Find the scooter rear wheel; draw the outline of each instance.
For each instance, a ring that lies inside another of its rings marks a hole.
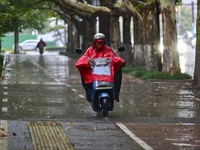
[[[103,117],[108,117],[108,98],[103,98],[102,101],[102,113]]]

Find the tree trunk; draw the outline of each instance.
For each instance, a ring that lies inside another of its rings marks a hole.
[[[160,6],[162,7],[163,26],[163,44],[164,48],[163,53],[163,66],[162,71],[174,74],[172,73],[180,72],[179,55],[178,56],[177,45],[177,36],[176,27],[175,12],[174,8],[175,6],[175,2],[173,1],[168,0],[166,4],[165,2],[161,1],[161,5],[163,4],[165,6]]]
[[[104,34],[106,38],[106,44],[110,46],[110,15],[100,15],[99,18],[99,32]]]
[[[121,41],[120,43],[120,36],[119,21],[119,17],[114,15],[111,15],[110,24],[110,43],[111,41],[110,45],[113,49],[114,50],[116,51],[120,45]]]
[[[132,64],[133,56],[134,56],[132,51],[131,38],[130,26],[131,20],[131,16],[127,15],[125,16],[123,16],[123,45],[124,45],[126,49],[124,53],[120,54],[125,60],[128,64]]]
[[[157,58],[157,65],[158,71],[160,71],[161,73],[162,69],[162,54],[160,50],[160,16],[159,18],[160,12],[160,7],[158,2],[156,2],[156,17],[157,29],[156,44],[156,52],[157,56],[156,54]]]
[[[82,48],[85,50],[88,48],[88,43],[90,39],[89,34],[88,36],[89,30],[89,23],[87,19],[84,19],[83,22],[82,31],[83,29],[83,36],[82,34],[83,38]]]
[[[17,27],[16,28],[14,32],[14,44],[15,42],[14,46],[15,44],[14,49],[14,53],[16,53],[14,54],[19,53],[19,31]]]
[[[66,48],[66,52],[74,52],[72,51],[73,43],[73,26],[72,22],[68,22],[68,40]]]
[[[93,43],[94,39],[93,38],[96,33],[96,22],[97,24],[96,16],[92,16],[94,17],[90,17],[88,23],[89,21],[89,32],[85,34],[88,34],[89,41],[86,43],[88,44],[87,47],[91,46]]]
[[[142,20],[137,16],[136,16],[134,20],[134,59],[133,64],[136,68],[137,67],[145,66],[144,53],[144,34],[143,36],[144,32],[144,25]]]
[[[143,20],[144,24],[144,43],[144,50],[145,66],[147,70],[157,70],[157,61],[156,52],[157,54],[156,47],[157,37],[158,33],[157,32],[156,13],[156,9],[155,5],[150,5],[146,10],[145,8],[143,17],[144,16]]]
[[[200,2],[198,2],[197,11],[198,11],[197,14],[196,29],[197,32],[196,37],[197,38],[196,41],[196,47],[195,62],[195,67],[194,72],[193,85],[196,86],[200,87]]]

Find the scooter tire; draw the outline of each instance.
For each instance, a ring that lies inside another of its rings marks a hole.
[[[40,48],[39,51],[39,52],[42,56],[43,52],[43,49]]]
[[[102,113],[103,117],[108,117],[108,111],[109,113],[108,104],[108,98],[103,98],[102,101]]]

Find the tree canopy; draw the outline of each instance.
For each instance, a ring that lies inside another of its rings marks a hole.
[[[16,33],[27,28],[41,29],[45,27],[45,21],[53,14],[48,11],[55,11],[68,25],[68,41],[67,50],[74,50],[79,44],[81,40],[83,48],[87,48],[93,41],[92,40],[93,35],[97,32],[102,32],[106,35],[108,44],[115,49],[122,44],[126,45],[127,49],[127,53],[124,57],[131,63],[134,61],[133,65],[144,65],[149,70],[153,70],[157,69],[164,72],[175,73],[180,72],[179,57],[178,58],[177,44],[176,17],[174,8],[175,6],[175,1],[169,0],[123,0],[119,1],[113,0],[101,0],[97,1],[89,0],[46,0],[42,1],[38,0],[33,1],[27,0],[2,0],[0,3],[0,20],[1,18],[0,34],[2,35],[9,31],[13,31]],[[160,42],[159,15],[162,14],[162,18],[164,51],[162,57],[158,49],[158,46]],[[131,36],[134,37],[134,48],[131,44]],[[130,28],[131,20],[132,18],[134,25],[133,29]],[[119,18],[122,17],[122,22],[124,23],[119,24]],[[97,31],[97,21],[99,29]],[[123,29],[121,32],[121,24]],[[162,64],[159,68],[159,63]],[[163,61],[161,63],[161,56]],[[134,35],[131,35],[132,31]],[[135,64],[136,61],[139,64]]]

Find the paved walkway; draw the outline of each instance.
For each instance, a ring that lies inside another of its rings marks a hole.
[[[189,88],[190,81],[171,82],[159,81],[150,81],[146,82],[124,75],[122,89],[120,97],[120,103],[116,103],[114,111],[110,115],[110,120],[104,120],[93,112],[84,97],[83,89],[80,85],[80,77],[74,66],[75,61],[66,57],[57,55],[56,53],[45,53],[41,56],[35,52],[30,52],[29,55],[24,54],[16,55],[9,55],[7,58],[7,63],[3,80],[0,85],[1,96],[0,103],[1,110],[0,113],[0,144],[1,150],[36,149],[59,146],[49,140],[53,138],[57,141],[61,142],[62,149],[74,148],[78,150],[85,149],[89,150],[98,149],[109,149],[119,150],[123,149],[128,150],[151,149],[187,149],[198,150],[200,146],[199,141],[199,134],[200,114],[200,110],[199,105],[200,101],[200,93],[198,89]],[[137,144],[143,141],[143,144]],[[130,133],[130,137],[126,135]],[[127,127],[129,131],[125,130]]]

